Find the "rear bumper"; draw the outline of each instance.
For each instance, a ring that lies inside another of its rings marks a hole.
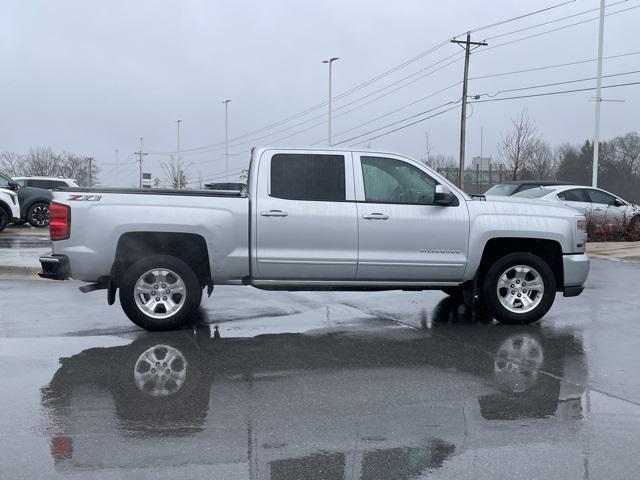
[[[564,296],[578,296],[582,291],[589,272],[590,264],[589,257],[583,253],[581,254],[571,254],[563,256],[564,286],[563,290]]]
[[[52,254],[43,256],[39,259],[43,270],[37,274],[43,278],[57,280],[65,280],[70,277],[69,262],[67,256],[63,255]]]

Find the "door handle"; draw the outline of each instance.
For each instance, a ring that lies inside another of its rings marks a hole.
[[[602,211],[602,209],[600,208],[596,208],[593,210],[598,211]]]
[[[288,213],[280,210],[270,210],[268,211],[263,211],[259,214],[262,216],[271,217],[284,217],[288,216]]]
[[[370,213],[372,214],[367,214],[363,215],[362,219],[379,220],[385,220],[389,219],[389,216],[381,213]]]

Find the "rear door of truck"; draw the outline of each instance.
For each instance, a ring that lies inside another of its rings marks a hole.
[[[351,153],[337,151],[265,150],[259,159],[255,215],[253,225],[255,226],[257,278],[279,280],[353,280],[356,274],[358,242],[358,227]]]

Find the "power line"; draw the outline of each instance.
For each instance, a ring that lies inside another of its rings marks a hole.
[[[563,63],[531,68],[485,75],[470,77],[469,80],[474,80],[490,78],[530,72],[570,66],[593,62],[597,60],[597,58]],[[640,51],[626,53],[604,57],[602,59],[611,59],[640,54]]]
[[[534,34],[519,38],[506,42],[491,46],[484,49],[479,53],[482,53],[497,48],[505,46],[522,41],[566,29],[566,28],[570,28],[593,21],[599,19],[599,17],[593,17],[588,19],[559,27]],[[631,10],[635,9],[640,8],[640,5],[636,5],[638,6],[631,7],[606,14],[605,16],[609,16],[625,12]]]
[[[471,97],[479,97],[483,96],[494,97],[503,93],[513,92],[518,91],[527,90],[537,88],[542,88],[552,86],[556,86],[566,84],[577,83],[596,79],[598,77],[586,77],[584,78],[576,79],[565,81],[554,82],[524,87],[521,87],[497,91],[493,94],[488,94],[488,93],[472,95]],[[603,75],[602,78],[606,78],[622,76],[640,73],[640,70],[633,70],[635,71],[622,72],[613,74]]]
[[[579,92],[592,91],[596,89],[595,87],[589,87],[585,88],[566,90],[551,92],[546,92],[537,94],[533,94],[498,98],[487,99],[481,100],[474,100],[468,102],[470,103],[483,103],[509,100],[527,98],[540,97],[545,96]],[[636,82],[632,82],[602,86],[603,89],[608,88],[614,88],[627,86],[640,85],[640,81]]]
[[[486,40],[492,40],[524,31],[530,30],[536,28],[554,23],[576,17],[599,10],[599,7],[585,10],[569,15],[526,27],[515,30],[508,32],[496,35],[486,38]],[[611,7],[619,4],[628,2],[630,0],[620,0],[606,6]]]
[[[575,2],[575,0],[569,0],[564,2],[531,12],[524,14],[483,26],[479,27],[469,30],[470,33],[473,33],[498,26],[515,21],[531,16],[558,8],[566,5]],[[467,33],[464,33],[457,36],[460,36]]]
[[[383,126],[369,131],[359,135],[354,136],[336,143],[338,145],[346,143],[356,139],[379,131],[384,129],[426,114],[443,107],[448,105],[460,103],[461,99],[449,101],[416,114],[406,117],[402,119]]]

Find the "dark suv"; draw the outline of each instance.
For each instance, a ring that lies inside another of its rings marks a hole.
[[[51,191],[45,189],[26,186],[20,186],[20,184],[12,179],[9,175],[4,172],[0,171],[0,188],[5,188],[17,191],[20,208],[20,222],[25,223],[27,222],[35,227],[47,227],[49,222],[49,206],[52,196]]]

